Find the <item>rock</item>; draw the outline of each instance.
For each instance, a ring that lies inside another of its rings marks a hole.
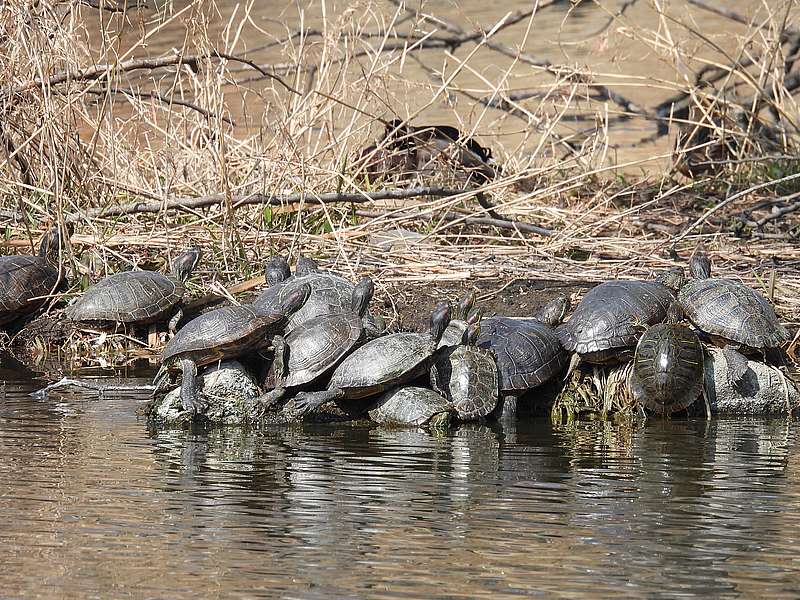
[[[705,359],[705,388],[712,414],[736,416],[771,415],[783,415],[792,414],[800,410],[800,395],[794,385],[779,369],[760,362],[748,360],[748,368],[743,379],[738,385],[733,385],[727,378],[727,363],[721,348],[706,348]],[[699,409],[702,405],[702,400],[694,404]]]
[[[259,395],[259,389],[246,369],[237,361],[225,361],[220,364],[211,366],[198,378],[199,388],[209,403],[205,416],[209,423],[219,425],[241,425],[253,422],[257,418],[256,399]],[[157,402],[150,412],[150,417],[165,425],[182,425],[191,420],[190,416],[184,411],[180,401],[179,388],[175,388],[166,394],[163,399]]]

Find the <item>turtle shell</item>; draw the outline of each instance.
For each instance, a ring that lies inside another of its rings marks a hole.
[[[451,403],[437,393],[427,388],[407,386],[390,390],[379,397],[368,413],[371,419],[379,424],[400,426],[404,425],[421,426],[429,422],[434,416],[451,411],[453,407]]]
[[[67,309],[67,316],[74,321],[102,321],[146,324],[164,318],[179,303],[186,291],[184,283],[176,278],[151,271],[139,270],[119,273],[107,277],[88,289],[78,300]]]
[[[512,392],[523,391],[541,385],[563,370],[569,361],[569,356],[562,346],[552,327],[532,319],[518,319],[495,317],[482,320],[478,346],[492,351],[495,356],[499,378],[499,387],[502,392]]]
[[[309,383],[333,367],[362,339],[364,331],[362,322],[358,315],[353,312],[319,316],[308,321],[301,327],[295,328],[284,339],[289,348],[288,368],[289,374],[284,383],[285,387],[300,386]]]
[[[431,384],[435,390],[451,401],[461,420],[474,420],[486,416],[495,408],[499,399],[498,370],[495,360],[488,351],[469,345],[461,345],[444,351],[435,361],[431,369]]]
[[[285,321],[285,315],[279,312],[258,313],[248,306],[238,305],[219,308],[203,314],[192,320],[179,330],[166,346],[160,359],[164,363],[176,358],[190,358],[199,366],[208,364],[220,359],[239,356],[248,351],[264,347],[271,342],[270,336],[278,332]]]
[[[696,400],[702,391],[704,355],[702,346],[696,333],[685,326],[665,323],[650,327],[643,335],[636,348],[633,364],[633,372],[631,386],[635,398],[647,408],[659,414],[669,414],[685,409]]]
[[[391,386],[399,385],[412,380],[426,371],[432,359],[434,350],[434,342],[430,334],[412,333],[405,332],[392,334],[375,339],[360,347],[346,358],[334,371],[329,384],[329,389],[342,389],[347,397],[354,399],[366,397],[380,392]]]
[[[314,272],[307,275],[291,277],[268,288],[261,293],[252,304],[259,310],[265,310],[275,308],[280,300],[293,292],[303,285],[308,284],[311,290],[310,296],[303,306],[290,316],[286,329],[291,331],[318,316],[337,313],[350,312],[354,284],[343,278],[327,272]],[[373,318],[368,312],[363,319],[364,325],[368,328],[376,326]]]
[[[57,269],[53,267],[43,258],[39,256],[20,255],[0,257],[0,326],[36,311],[46,302],[46,297],[54,291],[59,281],[59,274]]]
[[[605,362],[619,356],[619,351],[636,345],[643,327],[664,321],[669,306],[674,300],[674,295],[666,285],[652,281],[626,281],[616,280],[603,283],[590,290],[578,305],[569,321],[555,329],[559,339],[565,350],[577,352],[586,362]]]
[[[705,333],[755,349],[769,348],[778,346],[789,338],[788,331],[779,321],[772,305],[758,292],[738,282],[722,278],[692,279],[679,290],[678,298],[682,308],[689,320],[697,327]]]

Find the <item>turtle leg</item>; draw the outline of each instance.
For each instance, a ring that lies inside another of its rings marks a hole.
[[[255,401],[258,411],[262,416],[271,408],[287,395],[288,390],[281,386],[280,386],[258,397]]]
[[[272,366],[275,383],[274,389],[260,396],[256,399],[256,403],[262,415],[284,397],[288,391],[283,385],[286,375],[286,369],[288,362],[288,357],[289,347],[283,336],[277,335],[273,337],[272,343],[274,350],[274,357]]]
[[[735,346],[728,344],[723,348],[723,352],[727,365],[727,372],[729,380],[734,384],[736,384],[740,382],[748,368],[748,361],[746,357],[741,354]]]
[[[168,330],[171,335],[174,336],[177,328],[178,323],[179,323],[183,316],[183,310],[179,307],[171,318],[168,323]]]
[[[180,390],[180,396],[183,408],[187,411],[196,414],[205,408],[204,404],[199,397],[197,389],[197,367],[193,360],[187,359],[181,359],[180,363],[182,371],[182,382]]]
[[[302,392],[295,397],[295,407],[302,415],[317,409],[328,401],[340,399],[344,399],[345,395],[343,390],[334,387],[334,389],[317,392]]]
[[[495,418],[501,421],[517,421],[517,412],[518,396],[514,395],[503,395],[500,399],[496,407],[493,412]]]

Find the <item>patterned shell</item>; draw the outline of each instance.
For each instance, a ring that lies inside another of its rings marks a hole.
[[[396,385],[412,379],[425,371],[433,355],[433,340],[429,334],[413,333],[397,333],[375,339],[360,347],[346,358],[336,369],[331,378],[329,389],[339,388],[348,391],[348,397],[355,398],[364,397],[382,390],[391,385]]]
[[[249,350],[263,347],[271,341],[269,335],[276,332],[276,326],[283,321],[283,313],[273,312],[260,315],[250,308],[242,305],[227,306],[204,313],[186,324],[168,343],[162,354],[161,361],[165,363],[174,358],[183,357],[192,359],[199,365],[208,364],[222,358],[239,356]]]
[[[31,301],[32,298],[45,297],[52,293],[58,282],[58,270],[49,265],[43,258],[36,256],[21,255],[0,257],[0,326],[35,311],[46,302],[46,298]]]
[[[319,316],[306,322],[303,327],[294,329],[286,336],[285,341],[289,348],[288,370],[289,374],[284,383],[286,387],[300,386],[312,381],[334,366],[359,342],[363,334],[363,325],[358,315],[353,312]]]
[[[650,328],[644,333],[637,346],[633,364],[632,389],[636,399],[646,407],[658,414],[669,414],[685,409],[696,400],[702,391],[704,358],[702,345],[696,333],[685,326],[672,324],[659,324]]]
[[[679,292],[679,301],[686,315],[693,324],[706,333],[756,349],[774,347],[789,339],[788,331],[779,321],[771,304],[758,292],[738,282],[721,278],[694,279],[686,283]]]
[[[474,420],[486,416],[496,407],[499,397],[498,370],[495,360],[488,351],[470,345],[459,345],[440,354],[431,369],[431,383],[434,389],[451,401],[461,420]]]
[[[402,425],[421,426],[425,424],[435,415],[452,410],[452,404],[435,392],[427,388],[415,387],[403,387],[394,389],[381,395],[368,413],[370,418],[377,423],[388,425]]]
[[[495,356],[499,375],[500,390],[504,392],[521,391],[541,385],[563,370],[569,361],[569,356],[559,342],[555,332],[551,327],[532,319],[515,319],[496,317],[481,320],[481,331],[478,340],[478,347],[492,350]]]
[[[636,345],[642,326],[651,325],[663,321],[669,306],[674,300],[674,296],[670,289],[658,282],[644,281],[615,281],[604,282],[590,290],[578,305],[569,321],[555,329],[559,339],[565,350],[576,352],[581,355],[588,355],[632,347]]]
[[[144,324],[164,318],[182,298],[186,290],[184,283],[176,278],[167,276],[156,272],[143,270],[118,273],[105,278],[90,288],[72,305],[66,311],[69,318],[75,321],[107,321],[125,323],[140,323]]]
[[[311,289],[311,294],[305,304],[290,316],[286,331],[291,331],[312,319],[321,315],[346,312],[350,310],[351,306],[354,284],[341,277],[329,273],[315,272],[301,277],[295,276],[268,288],[261,293],[252,304],[256,307],[262,309],[276,306],[280,298],[284,298],[304,284],[308,284]],[[374,325],[374,321],[371,315],[367,314],[364,318],[365,326]]]

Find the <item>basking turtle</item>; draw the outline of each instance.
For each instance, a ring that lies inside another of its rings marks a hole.
[[[436,392],[427,388],[410,386],[405,386],[391,390],[379,396],[372,408],[368,412],[369,417],[377,423],[389,426],[425,426],[438,429],[447,427],[452,417],[453,405]]]
[[[287,394],[306,387],[330,371],[354,348],[366,339],[362,320],[374,292],[374,286],[370,277],[364,277],[353,290],[351,309],[345,312],[325,314],[311,319],[288,333],[285,337],[277,336],[275,342],[275,355],[274,370],[278,383],[277,387],[260,398],[260,403],[265,407],[271,406]]]
[[[454,347],[461,344],[465,334],[469,326],[480,321],[482,314],[480,309],[473,309],[476,299],[475,292],[470,292],[461,299],[453,315],[439,342],[439,348],[448,347]]]
[[[71,320],[81,322],[121,323],[145,325],[160,321],[170,315],[169,330],[174,332],[183,314],[179,306],[186,291],[185,283],[200,259],[201,253],[199,248],[194,248],[180,255],[173,261],[170,276],[147,270],[133,270],[110,275],[88,289],[77,301],[67,308],[66,314]]]
[[[43,306],[49,296],[59,289],[64,282],[64,278],[60,276],[59,262],[60,252],[64,241],[59,228],[55,227],[45,234],[41,241],[38,255],[17,255],[0,257],[0,325],[4,325],[34,312]]]
[[[498,378],[498,369],[494,357],[489,351],[475,347],[481,330],[479,324],[471,324],[463,335],[463,344],[440,351],[431,368],[431,385],[438,392],[451,401],[460,419],[465,421],[478,419],[484,417],[493,411],[497,405],[499,397]]]
[[[526,319],[495,317],[481,320],[481,331],[477,343],[479,347],[489,350],[494,354],[497,366],[501,397],[496,413],[504,419],[512,419],[516,417],[518,397],[525,391],[540,386],[562,371],[569,362],[568,354],[561,345],[553,328],[563,317],[569,302],[567,298],[559,296],[545,305],[536,318]]]
[[[556,329],[558,338],[565,349],[576,353],[586,362],[603,364],[621,359],[635,347],[643,327],[663,321],[670,305],[675,298],[672,289],[659,281],[616,280],[603,283],[591,289],[577,306],[570,320]],[[673,279],[673,273],[664,276]]]
[[[695,401],[702,391],[704,356],[703,349],[697,334],[689,328],[679,324],[683,314],[676,300],[669,308],[666,322],[652,326],[646,330],[637,344],[633,364],[631,386],[635,399],[647,408],[658,414],[666,415],[685,409]]]
[[[292,315],[287,326],[287,332],[293,330],[309,320],[321,315],[346,312],[350,309],[354,285],[347,280],[327,271],[320,271],[313,260],[301,256],[298,262],[294,276],[287,276],[289,266],[274,259],[267,264],[266,280],[272,284],[259,295],[253,303],[254,307],[261,310],[268,309],[299,287],[308,284],[312,291],[306,304]],[[382,333],[382,326],[368,311],[364,317],[364,323],[369,337],[376,337]]]
[[[431,317],[430,333],[396,333],[375,339],[361,346],[347,357],[336,369],[332,375],[327,390],[319,392],[302,392],[295,397],[295,406],[303,413],[315,409],[328,400],[359,399],[375,395],[389,388],[412,381],[427,371],[435,355],[438,342],[449,321],[450,315],[450,306],[444,302],[435,307]]]
[[[689,320],[700,330],[709,335],[712,341],[723,348],[728,367],[729,378],[734,382],[740,381],[748,367],[747,360],[738,350],[746,352],[760,351],[778,346],[789,339],[788,331],[780,322],[771,304],[760,293],[741,283],[728,279],[710,277],[711,264],[703,249],[698,249],[690,261],[690,270],[693,277],[681,287],[678,297],[681,307]]]
[[[303,305],[310,293],[309,287],[305,284],[283,298],[276,308],[262,311],[243,305],[226,306],[204,313],[186,324],[168,343],[161,356],[161,367],[154,380],[156,391],[161,390],[166,383],[169,369],[178,365],[182,371],[181,399],[184,409],[198,412],[202,407],[202,403],[198,398],[196,387],[197,368],[226,358],[233,358],[269,345],[274,335],[281,333],[291,313]]]

